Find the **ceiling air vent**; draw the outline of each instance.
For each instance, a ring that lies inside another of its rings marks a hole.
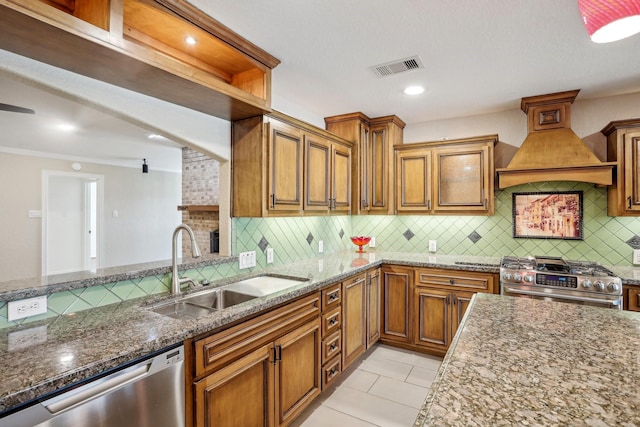
[[[424,66],[421,60],[418,56],[413,56],[411,57],[382,64],[371,67],[374,71],[379,77],[385,77],[391,75],[400,73],[416,69],[424,69]]]

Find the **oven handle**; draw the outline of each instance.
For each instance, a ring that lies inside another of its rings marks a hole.
[[[509,287],[504,287],[505,291],[510,293],[543,297],[572,300],[576,301],[580,301],[598,303],[602,303],[609,304],[615,306],[619,306],[621,302],[619,298],[615,300],[600,299],[596,298],[582,297],[578,297],[567,295],[549,294],[549,293],[530,291],[526,291]]]

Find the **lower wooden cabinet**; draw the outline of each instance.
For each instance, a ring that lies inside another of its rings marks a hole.
[[[220,332],[193,342],[195,356],[187,366],[193,369],[191,397],[195,411],[187,416],[188,425],[207,427],[222,426],[240,427],[251,426],[287,426],[320,394],[322,381],[321,358],[320,292]]]
[[[411,317],[412,313],[411,306],[414,270],[411,268],[392,266],[385,266],[381,268],[382,278],[382,292],[381,339],[388,342],[412,343],[412,332]]]
[[[343,355],[343,317],[342,308],[344,296],[342,283],[337,283],[327,287],[321,291],[322,309],[321,319],[322,323],[322,348],[321,363],[322,391],[338,379],[343,369],[342,361]]]
[[[366,302],[367,306],[366,319],[366,347],[367,349],[379,340],[381,327],[380,320],[381,304],[381,269],[379,268],[367,272],[367,289]]]
[[[367,349],[367,320],[366,316],[367,312],[367,287],[366,274],[363,273],[347,280],[343,282],[343,359],[342,366],[344,370]]]
[[[623,297],[624,309],[632,311],[636,311],[640,312],[640,287],[632,286],[623,286]]]

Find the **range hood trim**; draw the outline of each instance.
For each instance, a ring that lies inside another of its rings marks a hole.
[[[496,169],[497,177],[497,188],[502,189],[517,185],[536,182],[559,181],[570,181],[585,182],[603,186],[613,185],[613,169],[617,166],[617,162],[602,162],[571,129],[570,107],[580,90],[574,90],[552,94],[522,98],[521,109],[528,115],[528,134],[507,167]]]

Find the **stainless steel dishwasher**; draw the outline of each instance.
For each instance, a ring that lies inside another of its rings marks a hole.
[[[131,365],[125,365],[112,371],[107,375],[61,392],[54,396],[47,396],[24,409],[0,419],[0,427],[175,427],[185,427],[184,358],[184,347],[179,346],[138,361]]]

